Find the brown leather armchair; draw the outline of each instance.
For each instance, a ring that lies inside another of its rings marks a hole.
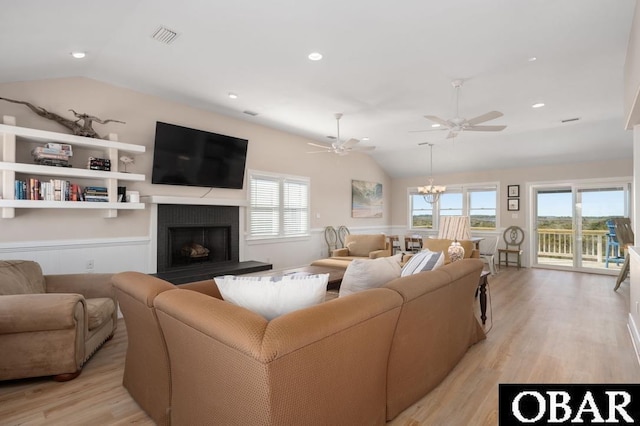
[[[117,305],[110,279],[112,274],[83,274],[43,275],[39,263],[23,260],[0,261],[0,380],[45,376],[52,376],[59,381],[71,380],[79,375],[84,364],[99,347],[113,336],[117,322]]]

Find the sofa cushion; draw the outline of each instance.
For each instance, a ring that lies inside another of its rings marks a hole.
[[[115,310],[115,305],[112,298],[90,298],[86,300],[86,306],[88,318],[88,328],[90,331],[99,327],[111,318]]]
[[[413,255],[402,268],[401,275],[403,277],[425,271],[428,271],[436,269],[444,264],[445,257],[443,252],[434,252],[427,249]]]
[[[402,253],[393,256],[374,259],[355,259],[350,263],[345,271],[340,288],[339,297],[344,296],[371,288],[375,288],[380,287],[392,280],[400,277],[400,273],[401,269],[400,264],[402,257]]]
[[[448,253],[448,249],[451,244],[454,240],[447,239],[425,238],[423,241],[423,249],[428,249],[431,251],[442,251],[445,256],[445,264],[450,263],[450,259]],[[464,258],[471,258],[475,245],[473,241],[467,240],[458,241],[465,251]]]
[[[277,277],[263,277],[223,276],[215,277],[215,281],[224,300],[231,303],[245,308],[257,313],[270,320],[286,313],[318,304],[324,301],[329,274],[319,274],[317,275],[300,276],[296,275]]]
[[[345,238],[345,246],[348,250],[350,256],[369,257],[369,253],[373,251],[385,249],[386,238],[384,234],[357,234],[353,235],[347,235]]]
[[[21,260],[7,260],[5,261],[0,261],[0,295],[28,294],[45,293],[45,281],[40,267],[37,262]]]

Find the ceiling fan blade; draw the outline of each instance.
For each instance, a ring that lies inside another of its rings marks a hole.
[[[442,127],[436,127],[438,128],[434,128],[422,130],[410,130],[409,133],[417,133],[426,132],[437,131],[448,130],[448,128]]]
[[[375,149],[375,146],[356,146],[349,149],[352,151],[357,151],[364,152],[371,151]]]
[[[504,116],[502,115],[504,114],[498,111],[492,111],[476,117],[466,121],[468,126],[472,126],[488,121]]]
[[[471,126],[465,127],[464,131],[499,131],[503,130],[508,126],[504,125],[482,125],[478,126]]]
[[[450,123],[447,121],[435,116],[425,115],[424,118],[426,118],[429,120],[446,127],[448,128],[451,127],[451,123]]]
[[[308,142],[308,145],[320,148],[328,149],[332,149],[332,145],[326,144],[316,143],[312,142]]]
[[[311,151],[309,152],[308,150],[307,154],[325,153],[331,153],[331,151],[330,150],[326,150],[324,151]]]
[[[359,140],[353,138],[348,140],[341,145],[344,148],[350,148],[354,146],[359,143]]]

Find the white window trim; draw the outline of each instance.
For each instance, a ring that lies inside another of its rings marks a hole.
[[[463,204],[462,209],[464,214],[469,212],[469,191],[486,189],[487,190],[496,190],[496,226],[495,231],[500,230],[500,218],[501,182],[483,182],[479,183],[451,185],[446,185],[446,189],[445,193],[463,193]],[[433,210],[433,228],[429,229],[419,228],[413,228],[413,216],[412,218],[413,209],[411,195],[419,195],[418,191],[418,187],[407,187],[407,228],[412,231],[420,231],[437,233],[439,228],[439,223],[440,217],[439,200],[437,206]],[[481,232],[494,232],[494,230],[478,231]]]
[[[310,223],[311,207],[310,203],[311,191],[311,181],[310,177],[270,172],[266,172],[250,169],[248,171],[248,188],[247,192],[248,212],[246,216],[247,226],[246,240],[255,243],[264,243],[284,240],[291,241],[307,239],[311,236]],[[303,182],[307,183],[307,215],[306,232],[302,234],[292,235],[283,235],[283,219],[282,215],[284,198],[281,193],[279,210],[280,214],[280,234],[276,236],[271,235],[262,237],[251,235],[251,211],[252,207],[251,202],[251,181],[253,176],[260,177],[264,177],[276,179],[280,181],[280,190],[282,193],[282,183],[287,180]]]

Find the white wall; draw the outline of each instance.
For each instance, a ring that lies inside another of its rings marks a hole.
[[[240,190],[198,188],[150,184],[156,120],[248,139],[247,169],[311,177],[311,229],[324,229],[326,225],[385,229],[390,222],[391,180],[378,164],[366,154],[354,153],[343,157],[331,154],[309,154],[308,139],[252,123],[250,117],[246,120],[226,116],[85,78],[65,78],[37,81],[0,84],[0,93],[3,97],[26,101],[72,119],[69,108],[100,117],[122,120],[127,124],[110,123],[106,125],[94,124],[94,129],[103,134],[117,133],[120,141],[147,146],[147,153],[135,156],[135,162],[127,171],[146,174],[145,182],[126,182],[127,190],[138,190],[141,195],[163,195],[223,199],[246,200],[247,189]],[[72,210],[16,209],[16,218],[0,220],[0,257],[11,258],[35,256],[41,259],[57,259],[56,263],[45,261],[51,271],[74,271],[87,260],[88,252],[76,251],[76,241],[87,242],[94,248],[102,244],[113,249],[115,241],[130,239],[141,241],[149,238],[150,209],[139,211],[119,211],[118,218],[105,220],[100,211]],[[301,241],[245,245],[241,251],[246,256],[240,260],[262,260],[268,258],[278,267],[295,266],[307,263],[320,255],[317,231],[311,238]],[[385,211],[382,218],[368,219],[351,218],[351,179],[383,183]],[[15,115],[18,126],[62,132],[69,132],[56,122],[38,116],[25,106],[0,101],[0,115]],[[110,260],[103,265],[115,272],[128,269],[148,271],[147,262],[136,263],[149,248],[137,245],[131,250],[127,241],[117,249],[109,250]],[[73,167],[85,167],[88,155],[99,156],[100,152],[74,149]],[[18,158],[30,162],[30,144],[20,143]],[[241,223],[242,238],[246,230],[246,223]],[[95,259],[95,272],[102,263]],[[102,256],[105,252],[95,251],[95,256]],[[55,246],[60,241],[66,242],[63,246]],[[68,250],[74,255],[62,256]],[[40,245],[49,249],[40,251]]]

